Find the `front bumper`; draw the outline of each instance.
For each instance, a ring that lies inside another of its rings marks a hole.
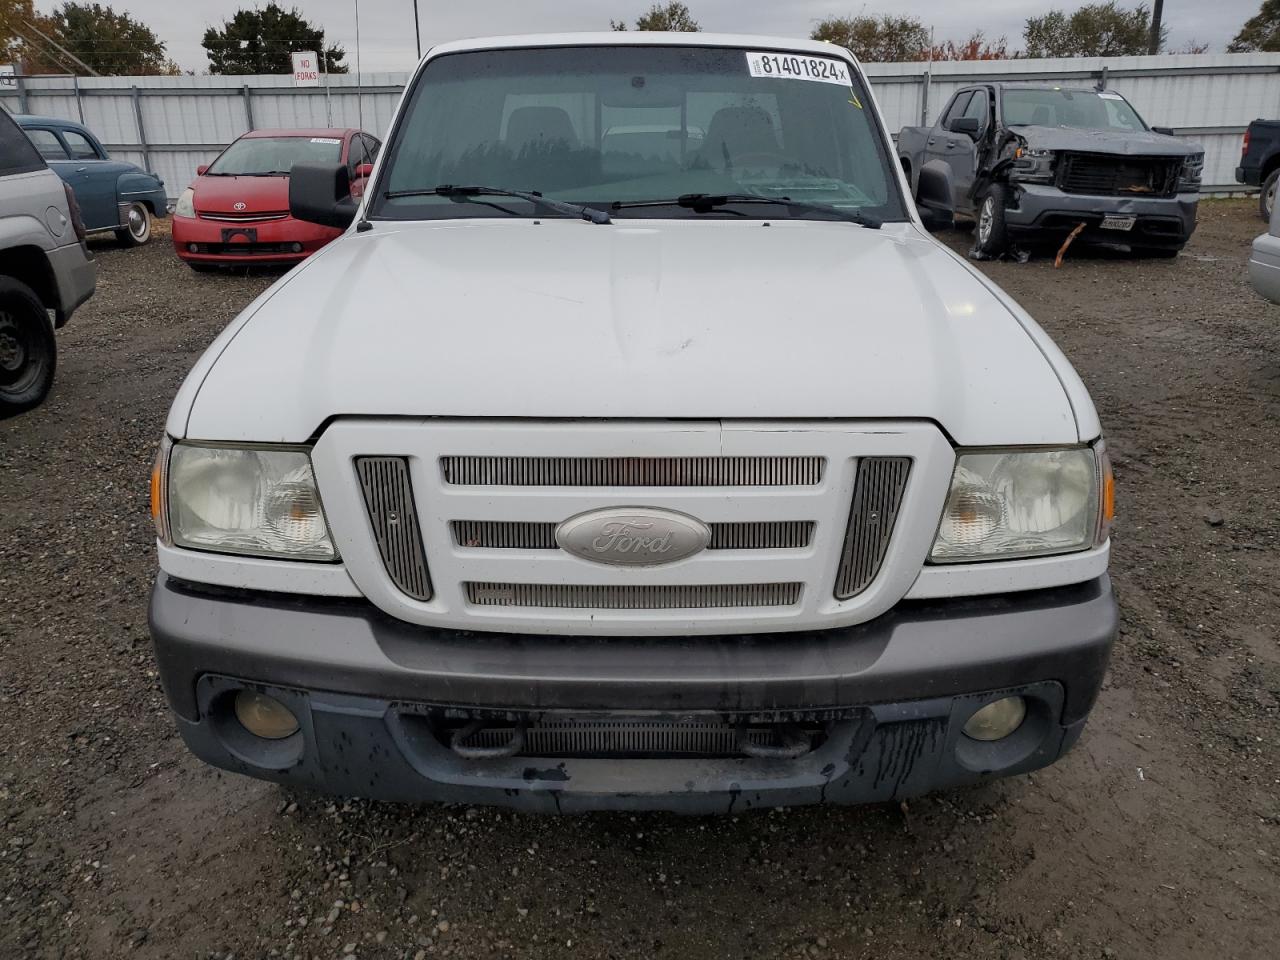
[[[290,264],[302,261],[341,235],[341,230],[306,223],[290,218],[280,220],[233,222],[175,216],[172,222],[172,237],[176,254],[185,262],[217,265]]]
[[[1173,197],[1149,197],[1095,196],[1065,193],[1053,185],[1015,183],[1006,213],[1007,230],[1016,238],[1030,242],[1066,237],[1081,221],[1087,225],[1082,239],[1086,241],[1166,247],[1182,247],[1195,231],[1199,193],[1181,193]],[[1099,227],[1105,216],[1135,216],[1136,222],[1131,231],[1104,230]]]
[[[1280,303],[1280,238],[1268,233],[1260,236],[1254,241],[1248,267],[1250,280],[1254,290],[1262,297],[1275,303]]]
[[[215,766],[279,782],[386,800],[486,803],[557,812],[603,809],[665,809],[686,812],[719,812],[753,806],[883,801],[1038,768],[1053,762],[1075,742],[1099,689],[1118,624],[1110,579],[1007,597],[904,603],[870,623],[846,629],[797,634],[699,638],[547,637],[453,632],[417,627],[390,619],[364,601],[297,600],[192,587],[159,575],[149,614],[161,678],[184,739],[195,754]],[[421,731],[423,715],[479,716],[491,714],[509,717],[716,717],[731,722],[822,718],[828,730],[820,747],[794,760],[730,757],[702,759],[464,758]],[[288,747],[250,739],[230,716],[229,695],[245,685],[269,693],[293,709],[302,727]],[[959,730],[975,709],[1012,692],[1026,697],[1031,711],[1017,735],[977,748]]]

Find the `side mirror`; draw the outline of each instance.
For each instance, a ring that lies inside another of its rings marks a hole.
[[[1169,127],[1163,126],[1151,126],[1151,131],[1155,133],[1170,136],[1177,136],[1175,130]]]
[[[200,164],[196,169],[196,176],[202,176],[206,174],[209,168],[209,164]]]
[[[955,219],[955,210],[951,167],[943,160],[934,160],[922,165],[918,176],[917,197],[917,207],[925,227],[932,232],[953,227]]]
[[[977,139],[981,126],[979,119],[974,117],[960,117],[951,121],[950,128],[952,132],[964,134],[974,139]]]
[[[369,163],[363,163],[357,165],[355,169],[355,175],[356,179],[366,179],[370,177],[373,171],[373,164]]]
[[[289,180],[289,204],[291,216],[299,220],[342,229],[351,225],[358,205],[351,195],[350,171],[344,163],[304,162],[293,165]]]

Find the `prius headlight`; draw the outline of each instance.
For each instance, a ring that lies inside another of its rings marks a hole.
[[[175,216],[193,218],[196,216],[194,205],[194,190],[191,188],[186,188],[180,195],[176,203],[174,212]]]
[[[1048,555],[1092,548],[1105,528],[1100,510],[1103,463],[1092,448],[964,453],[959,455],[931,556],[932,561],[942,563]]]
[[[338,557],[328,529],[308,453],[305,449],[261,447],[219,447],[176,443],[171,449],[166,477],[168,490],[165,519],[170,538],[176,546],[236,554],[331,562]]]

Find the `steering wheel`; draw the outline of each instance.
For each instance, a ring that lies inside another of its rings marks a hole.
[[[771,165],[782,167],[790,163],[790,159],[781,154],[764,151],[745,153],[730,158],[734,166]]]

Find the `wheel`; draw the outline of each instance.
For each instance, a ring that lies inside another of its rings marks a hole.
[[[1280,184],[1280,167],[1268,174],[1263,182],[1259,198],[1259,211],[1261,216],[1265,221],[1270,222],[1274,207],[1278,184]]]
[[[151,215],[145,204],[139,202],[135,202],[129,205],[126,216],[128,225],[115,231],[116,237],[120,244],[127,247],[135,247],[143,245],[149,241],[151,236]]]
[[[993,184],[985,194],[979,206],[976,227],[975,249],[981,254],[991,257],[997,257],[1006,252],[1008,245],[1008,236],[1005,211],[1006,193],[1005,187],[1000,184]]]
[[[56,364],[56,345],[53,328],[44,305],[29,287],[9,277],[0,277],[0,417],[13,415],[35,407],[44,400],[53,383]]]

